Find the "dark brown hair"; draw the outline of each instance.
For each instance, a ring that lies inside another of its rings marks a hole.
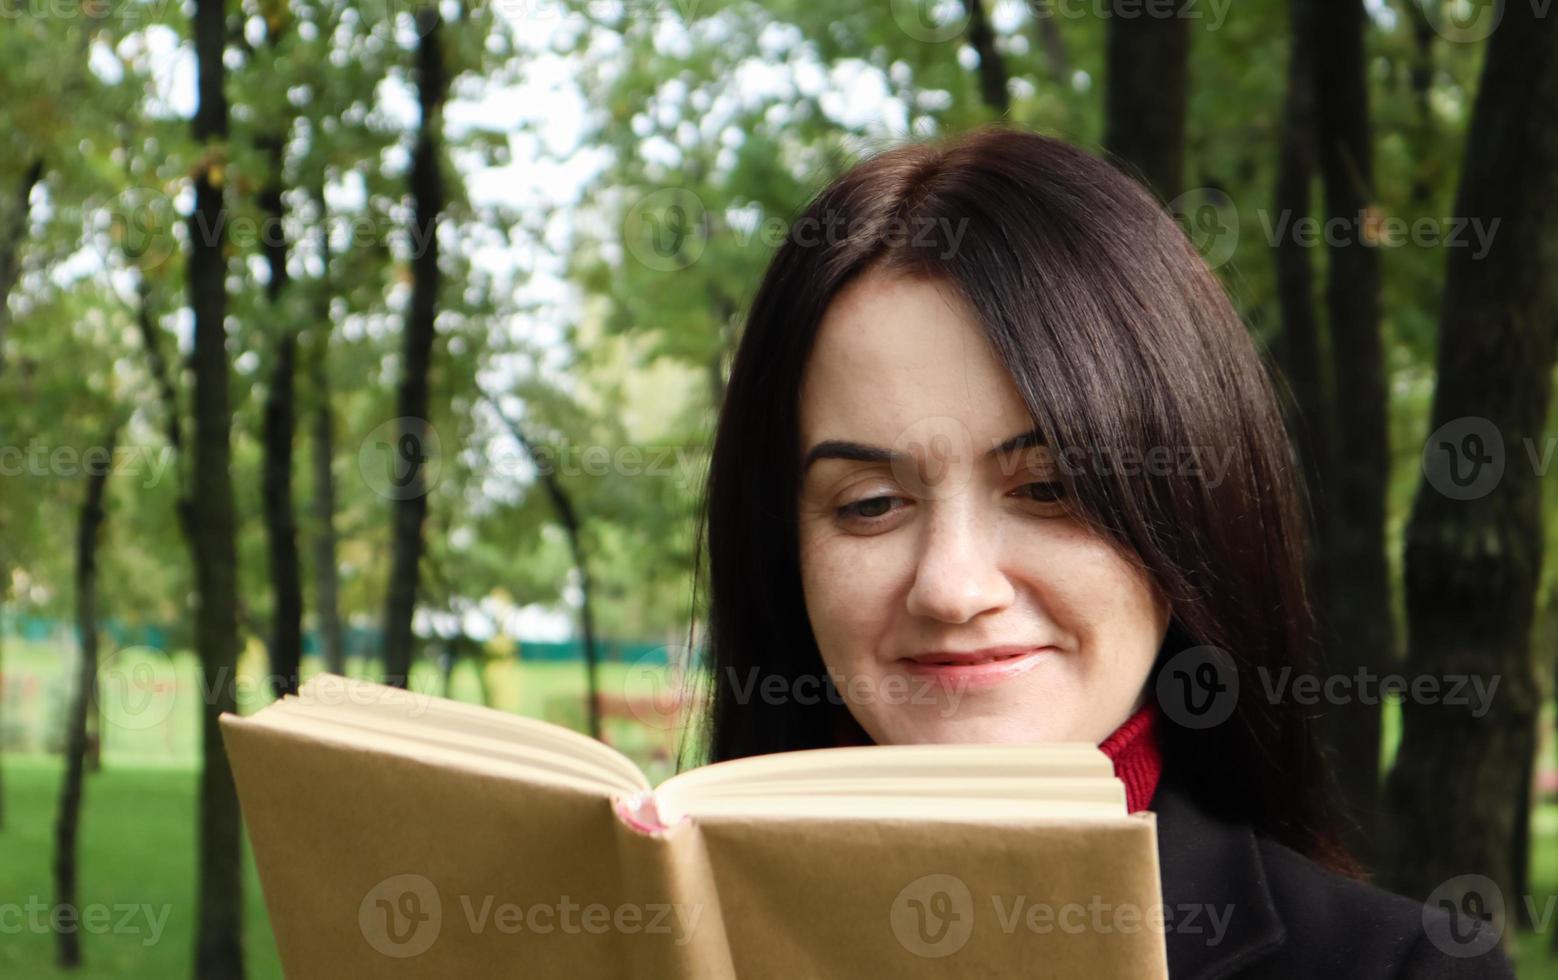
[[[1229,455],[1221,480],[1199,467],[1162,467],[1124,476],[1116,467],[1068,466],[1064,479],[1079,516],[1145,568],[1172,603],[1172,620],[1148,682],[1151,693],[1167,658],[1196,645],[1224,650],[1238,671],[1240,694],[1228,720],[1201,731],[1164,719],[1160,727],[1166,772],[1180,778],[1199,804],[1224,818],[1249,821],[1259,831],[1332,868],[1357,873],[1338,838],[1331,780],[1308,717],[1294,701],[1266,697],[1255,671],[1310,670],[1315,661],[1315,622],[1306,594],[1302,500],[1292,451],[1261,356],[1219,283],[1177,224],[1148,191],[1105,162],[1057,139],[1003,128],[987,128],[948,141],[900,146],[861,162],[828,185],[795,221],[756,292],[734,360],[715,438],[700,531],[708,561],[706,732],[708,761],[832,745],[838,707],[826,698],[756,698],[740,678],[778,678],[793,691],[826,674],[804,607],[798,551],[799,438],[797,401],[804,368],[825,310],[844,286],[872,266],[945,283],[965,297],[1050,447],[1084,447],[1083,459],[1119,459],[1157,447],[1190,447]]]

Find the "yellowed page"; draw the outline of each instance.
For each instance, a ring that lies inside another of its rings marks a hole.
[[[1144,813],[1102,821],[1062,821],[1003,827],[938,822],[700,817],[700,821],[738,974],[741,978],[915,978],[1036,976],[1101,980],[1165,980],[1167,971],[1154,815]]]
[[[630,975],[634,952],[627,944],[648,925],[625,897],[622,867],[616,858],[618,823],[608,794],[524,782],[477,765],[468,768],[363,744],[353,745],[271,727],[226,715],[222,726],[283,967],[290,980],[337,980],[344,977],[437,978],[501,976],[618,977]]]

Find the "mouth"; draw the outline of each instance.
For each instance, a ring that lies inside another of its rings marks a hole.
[[[974,687],[995,685],[1025,674],[1059,652],[1054,646],[1008,646],[969,651],[931,651],[900,659],[899,663],[906,673],[948,686]]]

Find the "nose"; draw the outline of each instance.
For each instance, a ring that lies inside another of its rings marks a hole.
[[[932,513],[923,528],[914,580],[906,600],[909,614],[960,625],[985,612],[1006,608],[1014,599],[1014,588],[1000,567],[998,546],[990,523],[971,506],[968,493],[928,504]]]

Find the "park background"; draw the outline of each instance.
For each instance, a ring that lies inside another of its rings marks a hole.
[[[0,21],[0,903],[167,908],[164,932],[0,927],[0,976],[279,976],[253,864],[203,860],[197,827],[217,850],[245,848],[212,723],[220,710],[250,711],[326,667],[569,724],[620,745],[658,777],[671,772],[680,733],[659,716],[698,634],[693,534],[707,446],[743,315],[763,267],[809,194],[865,153],[995,122],[1045,132],[1109,155],[1154,190],[1219,275],[1277,375],[1314,506],[1316,587],[1330,674],[1473,674],[1501,681],[1488,714],[1396,698],[1324,706],[1322,721],[1358,831],[1350,841],[1385,886],[1419,897],[1470,874],[1495,884],[1521,977],[1558,976],[1558,803],[1551,715],[1558,646],[1558,483],[1551,392],[1558,314],[1558,14],[1538,0],[879,0],[849,4],[683,0],[7,0]],[[1462,485],[1437,466],[1444,445],[1486,455],[1491,476]]]

